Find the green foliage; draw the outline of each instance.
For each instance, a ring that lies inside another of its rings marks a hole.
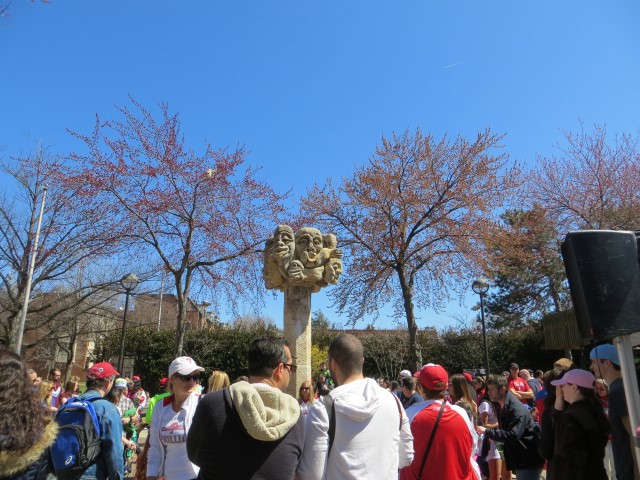
[[[311,325],[313,330],[327,330],[333,327],[332,326],[329,320],[324,313],[320,310],[313,312],[311,320]]]
[[[213,370],[221,370],[226,372],[232,380],[238,376],[247,374],[247,356],[250,343],[256,338],[264,336],[281,337],[282,333],[275,326],[261,323],[237,328],[223,326],[210,330],[188,331],[185,336],[184,345],[184,353],[189,356],[206,369],[201,379],[204,384]],[[133,328],[126,333],[125,346],[126,356],[134,358],[134,370],[143,380],[143,386],[153,389],[161,377],[167,376],[169,363],[176,357],[172,354],[176,331],[144,328]],[[107,340],[105,348],[110,358],[117,360],[118,352],[115,334]]]
[[[563,352],[559,351],[542,349],[544,340],[541,326],[534,321],[522,327],[515,329],[509,329],[499,332],[491,332],[487,337],[490,368],[492,372],[500,373],[508,368],[511,362],[517,362],[520,366],[528,368],[547,370],[552,368],[553,363],[558,357],[563,356]],[[442,364],[449,373],[460,373],[465,369],[479,369],[484,367],[482,332],[470,329],[455,330],[451,329],[443,332],[436,337],[432,335],[422,335],[419,340],[423,353],[423,359],[426,363],[430,362]]]
[[[185,354],[193,357],[196,362],[207,369],[202,377],[203,384],[213,370],[223,370],[233,379],[247,372],[247,354],[251,340],[263,336],[279,337],[283,334],[275,326],[258,323],[238,328],[223,326],[210,330],[188,331],[185,337]],[[514,361],[527,368],[547,370],[564,352],[542,350],[543,340],[542,327],[534,321],[520,328],[490,333],[488,337],[490,363],[492,372],[502,372]],[[425,363],[437,363],[443,365],[450,374],[461,372],[465,369],[483,368],[482,333],[471,329],[455,330],[451,329],[440,333],[433,331],[419,331],[418,339]],[[167,375],[168,366],[173,359],[174,331],[143,328],[132,328],[127,334],[125,349],[128,357],[133,357],[136,374],[140,375],[146,388],[153,390],[159,379]],[[349,331],[361,339],[365,353],[364,375],[371,377],[382,376],[395,380],[400,370],[412,368],[406,330],[391,331],[387,330],[367,331]],[[329,343],[343,331],[327,330],[313,331],[312,371],[315,376],[321,363],[326,361]],[[105,360],[117,361],[119,335],[115,333],[104,342]]]
[[[311,370],[314,381],[317,375],[320,370],[320,365],[327,362],[328,350],[326,347],[320,347],[314,344],[313,343],[311,353]]]
[[[486,308],[490,314],[486,322],[492,328],[518,327],[531,320],[539,320],[547,313],[560,311],[568,305],[569,297],[564,266],[560,255],[558,238],[560,234],[544,208],[535,204],[531,210],[508,210],[501,215],[503,226],[491,238],[489,247],[492,252],[490,256],[491,272],[493,284],[486,301]]]

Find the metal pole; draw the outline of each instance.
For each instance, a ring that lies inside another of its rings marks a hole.
[[[614,337],[613,343],[616,347],[619,356],[621,373],[623,382],[631,429],[630,444],[633,452],[630,452],[638,470],[640,470],[640,438],[637,433],[640,426],[640,396],[638,393],[638,383],[633,355],[633,346],[630,335]]]
[[[131,289],[126,289],[126,295],[122,327],[120,342],[120,353],[118,365],[118,372],[122,375],[124,375],[123,371],[124,361],[125,336],[127,316],[129,301],[129,297]]]
[[[163,268],[161,280],[161,286],[159,300],[159,309],[158,316],[157,331],[159,332],[161,327],[162,309],[163,297],[164,283],[164,279],[165,273]]]
[[[20,356],[22,346],[23,336],[30,297],[32,280],[35,264],[43,214],[47,190],[47,186],[43,185],[43,193],[37,225],[36,234],[30,258],[27,280],[24,297],[23,305],[20,316],[15,347],[15,352]]]
[[[486,329],[484,313],[484,304],[483,300],[484,294],[480,293],[481,307],[481,318],[483,339],[484,351],[485,375],[488,376],[490,372],[489,366],[488,343],[487,345]]]

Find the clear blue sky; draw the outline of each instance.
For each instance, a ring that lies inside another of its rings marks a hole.
[[[9,6],[9,18],[0,18],[0,142],[7,156],[31,151],[37,139],[59,154],[79,147],[65,129],[90,132],[97,112],[103,119],[115,116],[114,105],[126,105],[130,94],[148,108],[163,100],[182,117],[183,130],[194,149],[209,141],[216,146],[243,144],[251,151],[249,162],[262,167],[260,175],[280,191],[291,189],[300,196],[315,182],[347,176],[371,155],[382,134],[419,127],[436,135],[472,135],[487,127],[507,135],[503,144],[513,159],[530,165],[538,154],[549,155],[560,138],[559,130],[579,130],[580,122],[606,124],[611,132],[637,132],[640,122],[640,2],[629,0],[610,2],[582,0],[490,1],[273,1],[105,1],[53,0],[49,3],[14,0]],[[420,311],[419,325],[447,326],[453,313],[466,317],[475,299],[467,298],[461,307],[456,300],[445,312]],[[281,323],[282,296],[269,302],[265,313]],[[336,320],[322,293],[314,295],[313,310],[321,309]],[[383,317],[377,325],[393,325]]]

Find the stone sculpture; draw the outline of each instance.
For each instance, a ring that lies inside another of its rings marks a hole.
[[[338,249],[336,236],[332,234],[323,235],[318,229],[307,227],[302,228],[294,234],[293,229],[286,225],[280,225],[274,230],[274,235],[267,240],[265,245],[263,275],[267,289],[277,289],[284,292],[290,287],[299,287],[308,288],[313,292],[317,292],[324,287],[337,284],[339,277],[342,272],[342,251]]]
[[[287,340],[297,367],[293,374],[287,392],[295,396],[301,383],[312,378],[311,365],[311,294],[317,292],[324,287],[337,284],[342,271],[342,251],[337,248],[337,237],[332,234],[323,235],[318,229],[306,227],[294,233],[293,229],[286,225],[277,225],[273,236],[266,241],[263,256],[264,264],[262,272],[267,289],[276,289],[284,292],[284,335]]]

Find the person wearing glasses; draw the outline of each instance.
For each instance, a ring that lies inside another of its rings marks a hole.
[[[187,451],[190,460],[200,467],[199,479],[204,480],[257,478],[275,480],[292,480],[301,455],[304,437],[304,417],[300,412],[300,405],[294,397],[284,393],[296,368],[287,343],[283,338],[258,338],[251,343],[248,355],[248,372],[249,382],[238,382],[225,389],[205,395],[197,407],[187,442]]]
[[[200,373],[204,371],[191,357],[182,356],[175,359],[169,366],[167,389],[172,393],[160,401],[155,405],[149,433],[149,449],[147,455],[147,480],[156,480],[161,477],[167,480],[192,480],[198,477],[199,468],[188,460],[186,444],[188,432],[193,425],[194,413],[201,397],[195,390]]]

